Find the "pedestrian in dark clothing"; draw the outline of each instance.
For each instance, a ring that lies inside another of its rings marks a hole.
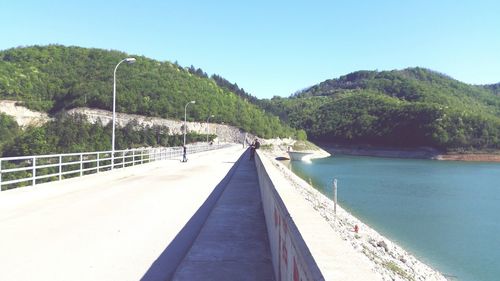
[[[258,139],[255,139],[253,143],[251,144],[250,149],[250,159],[254,159],[255,155],[255,150],[259,148],[260,147],[260,143]]]
[[[182,162],[187,162],[187,150],[186,146],[183,146],[183,158]]]
[[[259,149],[260,147],[260,143],[258,139],[256,139],[255,142],[255,149]]]
[[[254,159],[255,151],[255,142],[252,142],[251,146],[250,144],[250,158],[249,158],[250,160]]]

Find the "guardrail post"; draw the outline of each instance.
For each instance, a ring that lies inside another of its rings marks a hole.
[[[122,151],[122,168],[126,167],[125,166],[125,151]]]
[[[142,148],[141,152],[140,156],[141,154],[141,164],[143,164],[143,159],[144,151]]]
[[[84,175],[83,174],[83,154],[80,154],[80,176]]]
[[[59,155],[59,173],[58,178],[59,176],[59,181],[63,180],[62,179],[62,155]]]
[[[133,157],[132,163],[134,167],[135,165],[135,148],[133,151],[132,159]]]
[[[32,159],[32,186],[35,186],[36,182],[36,159],[35,155]]]
[[[97,156],[97,173],[101,172],[100,171],[100,167],[99,169],[100,163],[100,154],[98,151]]]

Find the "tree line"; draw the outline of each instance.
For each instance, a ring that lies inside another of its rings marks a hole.
[[[10,117],[0,113],[0,132],[2,136],[0,144],[1,157],[48,154],[59,153],[70,153],[94,151],[111,151],[112,125],[111,121],[105,127],[101,122],[89,123],[84,115],[59,113],[54,120],[38,127],[29,127],[21,131],[15,121]],[[138,120],[133,120],[123,127],[117,127],[115,131],[115,145],[117,150],[142,147],[173,146],[181,146],[183,142],[183,135],[169,135],[169,127],[157,125],[152,126],[139,124]],[[200,134],[192,132],[187,132],[186,137],[186,143],[205,142],[207,138],[207,134]],[[209,141],[213,141],[216,136],[211,133],[208,137]]]
[[[184,68],[175,63],[157,61],[139,56],[135,65],[122,65],[117,72],[117,111],[122,112],[173,119],[184,119],[184,105],[194,99],[197,103],[189,107],[188,120],[204,122],[208,116],[214,115],[213,122],[229,124],[265,138],[280,137],[310,138],[329,142],[371,144],[407,147],[428,146],[451,151],[500,149],[500,105],[499,84],[478,86],[465,84],[441,73],[423,68],[412,68],[390,71],[358,71],[334,79],[330,79],[300,91],[287,98],[257,99],[238,86],[215,74],[210,77],[202,70],[193,66]],[[45,111],[58,118],[58,113],[72,108],[84,106],[108,110],[112,109],[112,70],[117,62],[130,55],[121,52],[53,45],[11,49],[0,52],[0,98],[16,100],[33,109]],[[29,137],[37,140],[38,134],[49,138],[54,133],[65,133],[44,127],[37,133],[35,128],[23,132],[5,116],[0,116],[0,148],[23,153],[29,149],[13,148],[14,140],[29,142],[28,137],[19,140],[21,135],[33,134]],[[123,133],[124,145],[154,144],[155,132],[163,130],[156,128],[138,128],[144,138]],[[61,143],[63,147],[79,150],[83,147],[95,149],[108,141],[87,139],[91,146]],[[163,143],[160,137],[156,136],[156,145]],[[168,143],[175,143],[175,137],[169,137]],[[89,128],[99,125],[86,124]],[[100,138],[110,137],[103,133]]]
[[[209,116],[214,115],[213,122],[232,125],[259,136],[267,138],[278,137],[294,137],[298,132],[271,114],[264,111],[256,105],[234,93],[228,83],[227,87],[218,86],[224,80],[217,78],[208,78],[201,69],[179,67],[176,63],[155,61],[142,56],[134,56],[137,60],[134,65],[121,64],[117,71],[117,111],[127,113],[181,120],[184,118],[184,106],[193,99],[197,103],[189,107],[188,121],[205,121]],[[113,69],[119,61],[130,55],[123,52],[54,45],[8,49],[0,52],[0,98],[20,101],[26,106],[32,109],[47,112],[54,116],[59,112],[78,107],[87,107],[112,110],[112,101]]]
[[[277,115],[294,127],[304,129],[311,139],[346,144],[368,144],[397,147],[417,147],[426,146],[448,151],[500,150],[500,97],[492,90],[484,87],[465,84],[437,72],[419,68],[413,68],[400,71],[360,71],[339,78],[325,81],[288,98],[276,97],[263,103],[264,109]]]

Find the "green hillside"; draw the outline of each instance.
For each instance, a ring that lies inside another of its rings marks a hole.
[[[85,106],[110,110],[112,106],[113,71],[116,64],[122,59],[131,55],[116,51],[75,47],[56,46],[17,48],[0,52],[0,98],[23,101],[29,108],[54,113],[72,108]],[[294,131],[282,124],[272,115],[266,114],[257,107],[228,90],[220,88],[213,79],[203,78],[192,74],[187,70],[174,63],[157,61],[140,56],[133,56],[138,60],[134,65],[121,64],[117,72],[117,111],[152,116],[182,120],[184,116],[184,105],[191,100],[196,100],[196,104],[190,107],[189,120],[204,121],[211,114],[216,116],[210,120],[233,125],[253,133],[266,137],[290,135]]]
[[[0,51],[0,99],[17,100],[29,108],[50,113],[54,120],[40,127],[32,127],[21,130],[13,118],[0,113],[0,156],[13,156],[105,150],[111,149],[111,125],[104,126],[102,123],[90,124],[81,116],[70,116],[64,111],[77,107],[87,107],[112,110],[113,92],[113,71],[117,63],[127,57],[134,56],[137,60],[134,65],[121,64],[117,72],[117,111],[180,120],[184,120],[184,106],[193,99],[197,103],[190,105],[188,111],[188,121],[206,122],[208,116],[215,115],[209,121],[231,125],[264,138],[279,137],[306,137],[303,131],[293,129],[275,116],[265,112],[253,103],[255,98],[247,94],[235,84],[230,83],[222,77],[215,75],[210,78],[200,69],[184,68],[174,63],[157,61],[140,56],[131,55],[116,51],[52,45],[43,47],[37,46]],[[168,136],[169,128],[162,126],[147,126],[132,122],[116,131],[116,149],[146,146],[177,146],[182,144],[182,136]],[[187,142],[205,141],[207,136],[194,133],[187,133]],[[215,135],[209,135],[209,140],[214,139]]]
[[[447,150],[480,150],[500,148],[500,96],[496,94],[497,86],[473,86],[460,82],[440,73],[420,68],[390,71],[359,71],[338,78],[325,81],[288,98],[275,98],[262,102],[265,109],[278,115],[293,126],[304,129],[312,139],[340,143],[412,147],[427,146]]]
[[[117,111],[121,112],[183,120],[185,103],[196,99],[196,104],[189,106],[189,121],[205,121],[210,114],[216,115],[211,121],[233,125],[263,137],[290,136],[305,138],[305,133],[314,140],[351,144],[366,144],[399,147],[417,147],[426,146],[451,151],[495,150],[500,148],[500,84],[476,86],[463,83],[441,73],[421,68],[387,71],[360,71],[322,82],[287,98],[276,97],[270,100],[259,100],[218,75],[209,76],[198,68],[184,68],[175,63],[157,61],[140,56],[134,56],[138,61],[133,65],[122,64],[117,71]],[[22,101],[29,108],[45,111],[56,116],[68,109],[85,106],[110,110],[112,106],[113,69],[120,60],[131,55],[116,51],[55,46],[17,48],[0,51],[0,98]],[[0,139],[0,146],[19,153],[37,153],[30,147],[45,147],[39,151],[50,152],[50,148],[65,145],[66,149],[86,150],[94,148],[106,149],[109,128],[83,126],[79,118],[49,123],[41,132],[28,132],[20,130],[5,115],[0,120],[0,129],[6,137]],[[161,134],[166,128],[140,128],[140,133],[132,131],[138,126],[117,132],[123,136],[119,147],[123,148],[136,145],[155,145],[178,144],[178,139],[162,140]],[[99,137],[79,144],[79,133],[72,132],[74,141],[66,144],[62,136],[57,142],[26,145],[24,150],[13,144],[48,139],[45,134],[65,134],[64,126],[86,128],[88,136],[94,136],[94,131],[100,132]],[[201,138],[193,135],[191,141]]]
[[[495,83],[497,84],[487,85],[482,86],[492,91],[497,95],[500,95],[500,83]]]

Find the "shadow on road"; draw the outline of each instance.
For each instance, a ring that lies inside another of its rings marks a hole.
[[[247,153],[246,151],[236,162],[223,179],[215,188],[203,204],[191,218],[162,253],[151,266],[141,279],[143,281],[160,281],[170,280],[181,262],[190,249],[213,208],[228,184],[241,161]]]

